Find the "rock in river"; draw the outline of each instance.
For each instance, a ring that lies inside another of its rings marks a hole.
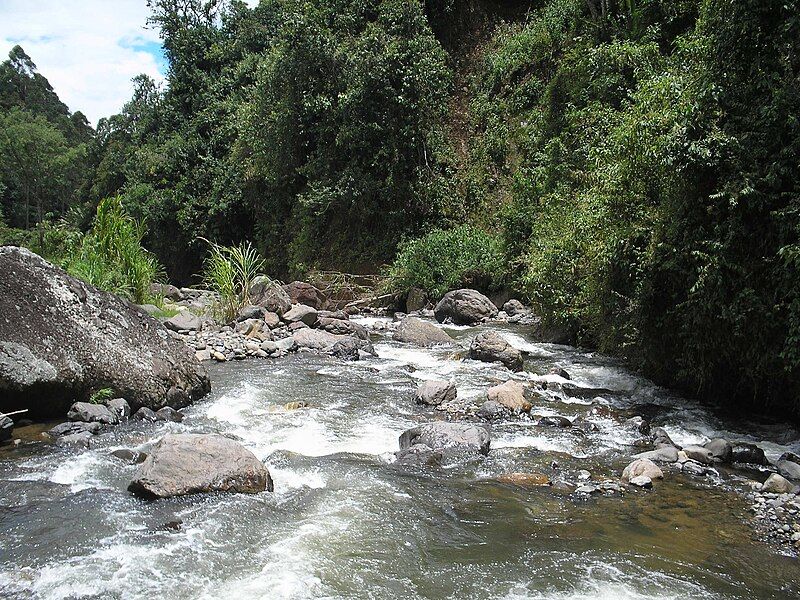
[[[88,423],[95,422],[103,424],[115,424],[119,422],[118,416],[105,405],[85,402],[75,402],[72,406],[67,414],[67,418],[72,421],[79,421]]]
[[[453,344],[454,340],[443,330],[432,323],[425,321],[416,317],[405,317],[399,325],[393,335],[394,340],[419,346],[425,347],[429,347],[442,344]]]
[[[508,368],[513,371],[521,371],[523,366],[523,361],[521,352],[517,349],[512,347],[504,338],[494,331],[485,331],[476,336],[472,342],[469,351],[469,358],[486,362],[501,362]]]
[[[198,493],[218,492],[258,493],[266,490],[273,491],[273,484],[268,470],[253,454],[239,443],[216,434],[167,434],[154,448],[138,469],[128,489],[135,494],[149,499],[164,498]]]
[[[793,486],[787,479],[778,474],[772,473],[763,484],[761,490],[762,492],[779,494],[792,492]]]
[[[663,479],[663,473],[659,467],[649,459],[637,459],[628,465],[624,470],[622,474],[622,480],[625,482],[630,482],[634,478],[642,476],[648,477],[650,480],[657,479]]]
[[[264,275],[261,275],[254,278],[251,284],[249,292],[250,300],[253,304],[262,307],[267,311],[274,313],[281,316],[291,308],[292,301],[282,286],[277,282]]]
[[[510,380],[502,384],[491,387],[487,390],[488,401],[497,403],[515,413],[530,412],[532,405],[524,396],[524,386],[520,383],[514,380]]]
[[[70,276],[26,249],[14,247],[0,247],[0,366],[0,411],[28,408],[33,417],[62,416],[77,399],[87,399],[95,391],[108,387],[127,399],[134,408],[145,406],[159,408],[165,405],[184,406],[206,394],[210,389],[209,379],[204,369],[182,341],[176,339],[156,320],[134,306],[109,293],[103,292]]]
[[[455,385],[450,381],[426,381],[419,386],[415,394],[414,399],[417,403],[435,406],[454,400],[457,396],[457,390]]]
[[[292,323],[301,322],[310,327],[311,327],[316,323],[318,314],[316,309],[310,306],[299,304],[295,304],[283,316],[283,320],[288,323]]]
[[[416,445],[423,445],[433,450],[457,450],[485,454],[489,454],[490,438],[488,429],[482,426],[468,423],[446,422],[434,422],[421,425],[408,430],[401,434],[399,441],[401,451],[406,450]]]
[[[498,313],[497,307],[485,296],[476,290],[468,289],[461,289],[447,292],[434,309],[436,321],[443,322],[448,319],[458,325],[472,325],[487,319],[496,317]]]
[[[292,304],[303,304],[319,310],[325,309],[328,303],[328,299],[322,291],[309,283],[297,281],[294,281],[283,286],[283,288],[291,300]]]

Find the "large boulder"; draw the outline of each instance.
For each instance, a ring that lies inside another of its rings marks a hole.
[[[293,304],[303,304],[319,310],[327,308],[328,300],[327,296],[320,290],[309,283],[297,281],[282,286]]]
[[[431,406],[437,406],[453,400],[457,397],[457,391],[456,386],[452,382],[436,380],[423,382],[417,389],[414,398],[415,402]]]
[[[779,473],[784,477],[797,481],[800,481],[800,464],[790,460],[779,460],[776,465]]]
[[[711,452],[711,454],[716,462],[727,463],[731,462],[732,452],[732,446],[730,442],[722,438],[715,438],[703,445]]]
[[[0,384],[0,412],[28,408],[32,417],[62,416],[76,400],[88,399],[92,392],[111,387],[118,396],[125,397],[133,407],[185,406],[209,392],[210,382],[205,370],[181,340],[175,339],[162,324],[133,305],[74,278],[25,248],[0,247]]]
[[[173,331],[197,331],[201,330],[204,324],[208,319],[194,314],[188,311],[183,311],[164,321],[165,327]]]
[[[363,340],[369,340],[369,334],[365,327],[348,319],[343,319],[324,317],[318,317],[316,325],[320,329],[339,335],[352,335]]]
[[[651,451],[641,453],[634,455],[634,459],[645,459],[662,463],[674,463],[678,461],[679,457],[677,448],[673,447],[674,446],[663,445]]]
[[[294,304],[289,311],[283,314],[283,320],[288,323],[294,323],[301,322],[311,328],[316,323],[318,316],[317,310],[310,306],[302,304]]]
[[[399,441],[401,451],[407,450],[413,446],[418,445],[426,446],[433,450],[453,450],[471,453],[489,454],[490,438],[488,429],[482,426],[468,423],[446,422],[434,422],[421,425],[410,429],[401,434]]]
[[[530,412],[532,405],[525,397],[523,385],[516,381],[510,380],[502,384],[490,387],[487,392],[488,401],[497,403],[515,413]]]
[[[428,303],[428,297],[426,292],[420,288],[412,287],[408,292],[406,299],[406,312],[411,312],[424,310]]]
[[[491,300],[476,290],[468,289],[460,289],[446,293],[434,308],[434,314],[439,323],[449,319],[456,325],[471,325],[487,319],[497,317],[498,309]]]
[[[522,370],[523,366],[523,361],[521,352],[517,349],[512,347],[504,338],[494,331],[484,331],[474,338],[469,350],[469,358],[486,362],[501,362],[509,369],[516,372]]]
[[[761,492],[770,493],[782,494],[791,492],[795,487],[786,479],[780,475],[773,472],[762,485]]]
[[[250,286],[249,294],[250,302],[254,305],[262,307],[267,311],[275,313],[281,316],[291,308],[292,301],[282,286],[277,282],[263,275],[254,278]]]
[[[732,446],[732,452],[731,461],[735,463],[740,463],[753,464],[765,466],[770,465],[763,449],[754,444],[745,442],[734,442]]]
[[[150,499],[164,498],[199,493],[218,492],[258,493],[264,491],[273,491],[273,483],[269,472],[254,454],[237,442],[216,434],[167,434],[154,448],[136,472],[128,490],[139,496]]]
[[[67,413],[67,418],[71,421],[78,421],[88,423],[115,424],[119,422],[119,416],[105,405],[86,402],[75,402]]]
[[[443,330],[432,323],[425,321],[416,317],[405,317],[398,326],[393,335],[394,340],[419,346],[427,347],[444,344],[449,345],[454,343],[454,340]]]
[[[294,332],[292,338],[296,347],[324,352],[328,352],[345,359],[354,359],[353,348],[358,352],[364,352],[372,355],[376,354],[372,343],[368,340],[346,335],[337,335],[323,330],[304,328]]]

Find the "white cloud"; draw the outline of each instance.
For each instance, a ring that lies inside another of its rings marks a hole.
[[[61,99],[73,111],[81,110],[95,125],[98,119],[118,112],[132,94],[131,78],[144,72],[159,82],[163,81],[158,50],[160,46],[158,32],[145,26],[149,12],[145,0],[0,0],[0,60],[4,60],[6,55],[15,44],[20,44],[37,65],[39,72],[47,78]]]

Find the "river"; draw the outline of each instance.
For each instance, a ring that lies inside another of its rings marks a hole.
[[[546,373],[555,364],[567,369],[576,385],[599,390],[581,394],[549,390],[531,411],[540,415],[584,416],[599,427],[597,432],[540,427],[525,419],[493,425],[491,454],[439,468],[392,465],[400,433],[417,423],[439,417],[431,408],[415,406],[410,398],[418,381],[443,377],[457,382],[459,397],[480,396],[489,385],[508,379],[509,372],[496,365],[454,359],[452,350],[415,348],[392,341],[386,333],[373,334],[378,357],[352,363],[304,352],[276,360],[254,360],[211,365],[213,393],[187,409],[183,423],[129,422],[98,438],[90,450],[65,449],[40,439],[41,425],[15,430],[25,443],[0,451],[0,597],[48,599],[87,598],[494,598],[498,599],[779,598],[800,597],[799,561],[758,540],[743,493],[746,479],[761,474],[728,469],[717,478],[691,478],[665,469],[665,479],[650,490],[626,491],[624,495],[582,497],[545,486],[518,486],[496,480],[505,473],[533,472],[576,482],[587,469],[593,479],[618,478],[641,437],[625,417],[646,412],[681,445],[717,436],[758,442],[773,459],[786,450],[800,450],[797,431],[785,425],[726,421],[632,373],[610,358],[572,348],[530,342],[523,326],[499,325],[498,330],[514,345],[528,352],[523,379]],[[197,496],[151,502],[136,499],[125,490],[135,469],[108,454],[119,447],[144,450],[167,432],[217,432],[237,438],[267,464],[275,483],[275,493]],[[452,327],[448,331],[466,344],[477,329]],[[287,411],[282,406],[291,401],[308,401],[309,408]]]

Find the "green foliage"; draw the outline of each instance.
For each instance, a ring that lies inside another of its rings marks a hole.
[[[125,212],[120,196],[100,201],[91,229],[79,242],[63,261],[68,272],[101,289],[115,293],[139,304],[147,303],[151,298],[150,285],[163,277],[163,271],[157,259],[141,245],[146,231],[143,223],[132,218]]]
[[[226,247],[209,241],[210,250],[205,260],[203,276],[204,284],[219,295],[219,300],[215,310],[223,321],[232,321],[241,309],[250,304],[249,293],[253,279],[262,272],[264,261],[249,242],[242,243],[237,246]]]
[[[102,388],[92,393],[88,401],[93,404],[104,404],[110,400],[116,397],[116,393],[114,389],[110,388]]]
[[[424,290],[432,297],[438,298],[448,291],[462,287],[475,287],[486,290],[498,290],[506,281],[506,266],[501,246],[498,239],[469,225],[462,225],[449,230],[434,230],[422,237],[401,244],[397,258],[388,270],[388,286],[394,291],[403,291],[415,286]]]

